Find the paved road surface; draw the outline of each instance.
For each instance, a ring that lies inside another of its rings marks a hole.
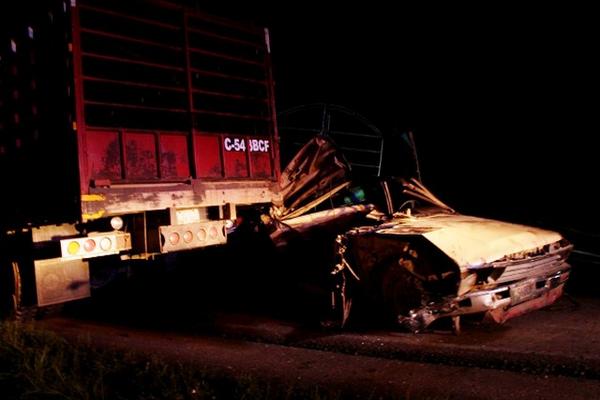
[[[198,323],[191,329],[169,331],[119,324],[62,317],[46,319],[40,324],[72,339],[83,337],[98,345],[142,352],[197,365],[215,372],[235,376],[248,374],[282,384],[307,387],[317,386],[342,390],[346,393],[368,398],[373,392],[385,396],[392,394],[414,398],[475,399],[600,399],[600,299],[577,299],[563,298],[554,306],[511,321],[503,327],[467,326],[460,337],[444,333],[434,333],[414,335],[386,331],[368,332],[329,332],[310,329],[296,322],[285,322],[255,315],[221,314],[208,324]]]

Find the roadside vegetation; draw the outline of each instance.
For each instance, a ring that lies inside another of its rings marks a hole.
[[[168,363],[158,359],[97,348],[85,343],[73,344],[51,333],[36,329],[29,325],[5,322],[0,324],[0,398],[4,400],[15,399],[73,399],[81,400],[104,399],[294,399],[298,398],[321,399],[341,398],[340,394],[316,388],[308,391],[261,380],[249,376],[235,378],[220,376],[177,363]]]

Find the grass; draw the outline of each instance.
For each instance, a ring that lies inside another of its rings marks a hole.
[[[157,358],[150,358],[131,353],[122,353],[111,350],[100,349],[85,343],[74,344],[56,335],[22,324],[6,322],[0,324],[0,396],[3,400],[14,399],[74,399],[81,400],[104,399],[278,399],[308,398],[313,399],[336,399],[341,397],[339,393],[317,388],[298,390],[292,387],[246,376],[236,378],[210,375],[210,373],[177,363],[168,363]]]
[[[284,382],[271,381],[266,377],[242,376],[219,376],[212,372],[175,362],[167,362],[156,357],[149,357],[134,353],[126,353],[96,347],[84,342],[72,343],[50,332],[41,330],[30,325],[11,322],[0,322],[0,400],[20,399],[25,400],[76,400],[167,399],[172,400],[199,399],[238,399],[242,400],[263,399],[301,399],[324,400],[354,398],[373,400],[384,398],[399,400],[417,398],[409,393],[365,394],[353,393],[350,387],[343,391],[315,386],[294,386]],[[447,400],[449,397],[426,397],[427,400]]]
[[[215,398],[215,393],[209,386],[203,373],[194,371],[179,365],[166,364],[157,359],[144,359],[134,355],[99,349],[83,344],[73,344],[53,334],[33,329],[29,326],[12,323],[2,323],[0,327],[0,391],[2,399],[138,399],[196,399]]]

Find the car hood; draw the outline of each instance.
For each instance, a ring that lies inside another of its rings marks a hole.
[[[412,235],[418,234],[423,236],[456,262],[462,272],[467,272],[467,269],[489,263],[520,253],[538,249],[561,240],[562,236],[555,232],[527,226],[488,219],[457,214],[437,214],[426,216],[402,216],[394,219],[393,223],[377,231],[381,234]]]

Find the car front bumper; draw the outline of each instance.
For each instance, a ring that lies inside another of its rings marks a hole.
[[[399,316],[398,321],[402,326],[414,332],[423,330],[436,320],[447,317],[459,317],[463,315],[478,314],[485,314],[486,319],[500,324],[510,319],[552,304],[562,295],[565,283],[568,279],[570,271],[570,266],[564,262],[562,269],[549,275],[524,279],[519,281],[489,289],[480,290],[474,289],[464,295],[455,297],[447,297],[442,301],[432,303],[424,307],[411,311],[408,316]],[[455,330],[459,328],[455,322]]]

